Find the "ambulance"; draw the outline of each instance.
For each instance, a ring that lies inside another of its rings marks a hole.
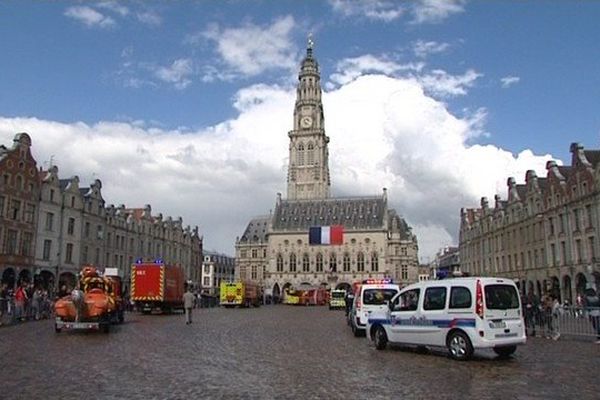
[[[372,313],[381,313],[388,309],[388,303],[400,290],[399,286],[393,283],[393,279],[368,279],[359,284],[354,285],[355,289],[355,295],[352,307],[348,316],[348,321],[353,333],[356,337],[365,335],[367,323]]]

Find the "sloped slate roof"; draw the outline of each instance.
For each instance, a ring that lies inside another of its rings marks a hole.
[[[584,154],[586,158],[592,165],[595,169],[596,165],[600,162],[600,151],[598,150],[584,150]]]
[[[333,198],[314,200],[282,200],[276,207],[273,217],[273,230],[307,230],[312,226],[319,226],[342,225],[347,229],[377,229],[383,227],[387,207],[383,197],[338,198]]]
[[[519,184],[515,186],[520,199],[523,200],[525,200],[527,192],[527,186],[523,184]]]
[[[268,216],[259,216],[254,218],[250,221],[243,234],[240,240],[243,241],[257,242],[261,241],[266,244],[267,239],[267,235],[268,227],[271,216],[267,215]]]

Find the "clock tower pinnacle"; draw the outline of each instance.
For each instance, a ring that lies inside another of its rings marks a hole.
[[[324,115],[321,94],[320,76],[318,63],[313,56],[314,43],[310,34],[309,36],[306,51],[306,55],[302,62],[299,73],[293,119],[293,130],[289,131],[288,135],[290,139],[289,149],[288,182],[288,199],[321,199],[329,197],[330,181],[328,162],[328,147],[329,137],[325,136],[324,123]]]

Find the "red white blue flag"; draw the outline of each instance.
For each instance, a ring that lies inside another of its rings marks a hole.
[[[343,234],[344,230],[342,225],[335,225],[331,226],[309,227],[309,245],[343,245]]]

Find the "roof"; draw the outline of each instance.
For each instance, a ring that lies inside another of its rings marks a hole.
[[[267,215],[268,216],[259,216],[252,219],[247,226],[240,240],[243,241],[260,242],[267,243],[267,235],[269,223],[271,216]]]
[[[527,186],[523,184],[517,184],[516,187],[517,193],[520,199],[521,200],[525,200],[527,191]]]
[[[573,168],[570,166],[557,166],[558,170],[562,176],[566,179],[568,179],[571,175],[573,171]]]
[[[585,158],[589,161],[594,168],[600,161],[600,150],[584,150],[584,154]]]
[[[365,229],[382,228],[384,224],[387,206],[383,196],[374,197],[342,198],[313,199],[309,200],[283,200],[277,204],[273,217],[273,230],[307,230],[312,226],[319,226],[342,225],[348,229]]]

